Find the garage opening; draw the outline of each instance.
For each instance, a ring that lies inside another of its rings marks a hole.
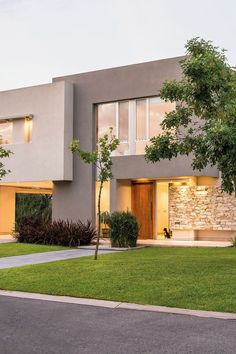
[[[22,217],[27,216],[34,216],[41,215],[47,218],[51,219],[53,183],[50,181],[45,181],[41,182],[31,182],[9,183],[0,183],[0,235],[7,235],[12,234],[15,228],[15,223],[19,221]]]

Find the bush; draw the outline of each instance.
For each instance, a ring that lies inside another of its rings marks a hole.
[[[233,247],[236,247],[236,236],[235,236],[231,238],[231,243]]]
[[[50,245],[59,245],[63,246],[76,247],[80,245],[86,245],[90,244],[92,239],[96,236],[96,229],[92,226],[91,221],[87,221],[85,224],[80,221],[74,222],[70,221],[58,220],[52,222],[46,221],[42,218],[38,217],[24,217],[17,225],[17,231],[14,236],[18,242],[25,243],[45,244]]]
[[[110,238],[112,247],[136,247],[137,239],[138,238],[139,226],[137,220],[134,215],[127,211],[128,212],[113,212],[110,217],[109,223],[110,229]]]
[[[32,217],[36,218],[43,217],[44,219],[48,219],[48,221],[51,221],[52,217],[52,195],[44,194],[33,194],[17,193],[16,196],[16,222],[19,223],[23,217]]]

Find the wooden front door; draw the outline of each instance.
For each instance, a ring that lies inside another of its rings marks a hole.
[[[140,227],[139,236],[140,239],[148,239],[153,238],[153,183],[134,183],[132,186],[132,212],[136,217],[138,221]]]

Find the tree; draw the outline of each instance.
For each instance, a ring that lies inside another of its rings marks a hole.
[[[0,144],[0,180],[7,174],[11,171],[5,169],[4,165],[1,160],[4,158],[5,158],[9,157],[12,152],[9,150],[4,149]]]
[[[113,151],[115,151],[119,144],[119,140],[112,134],[113,129],[111,127],[109,134],[105,134],[102,138],[99,139],[98,144],[98,150],[90,152],[91,151],[86,151],[81,149],[78,140],[73,140],[70,145],[70,148],[73,153],[76,153],[79,158],[86,163],[92,164],[97,168],[98,172],[98,179],[100,183],[99,185],[98,202],[97,206],[98,208],[98,231],[94,259],[97,260],[97,256],[101,232],[101,198],[103,186],[105,182],[113,178],[112,171],[112,164],[111,155]]]
[[[151,139],[151,145],[147,147],[145,157],[147,161],[156,162],[162,159],[171,159],[179,155],[193,154],[192,169],[203,170],[208,164],[217,167],[221,173],[222,181],[222,190],[230,194],[236,191],[236,72],[228,63],[225,54],[225,50],[221,50],[217,47],[213,46],[212,42],[197,38],[188,41],[186,45],[186,55],[180,63],[182,70],[182,79],[179,81],[168,81],[164,83],[160,92],[160,97],[166,101],[176,102],[176,109],[166,115],[162,123],[163,133]]]

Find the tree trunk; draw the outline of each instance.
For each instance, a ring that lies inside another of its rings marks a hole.
[[[234,176],[233,180],[234,184],[234,188],[235,196],[236,198],[236,176]]]
[[[95,250],[94,259],[95,260],[97,260],[98,251],[100,238],[101,232],[101,196],[103,185],[103,181],[100,181],[99,193],[98,198],[98,230],[96,246]]]

